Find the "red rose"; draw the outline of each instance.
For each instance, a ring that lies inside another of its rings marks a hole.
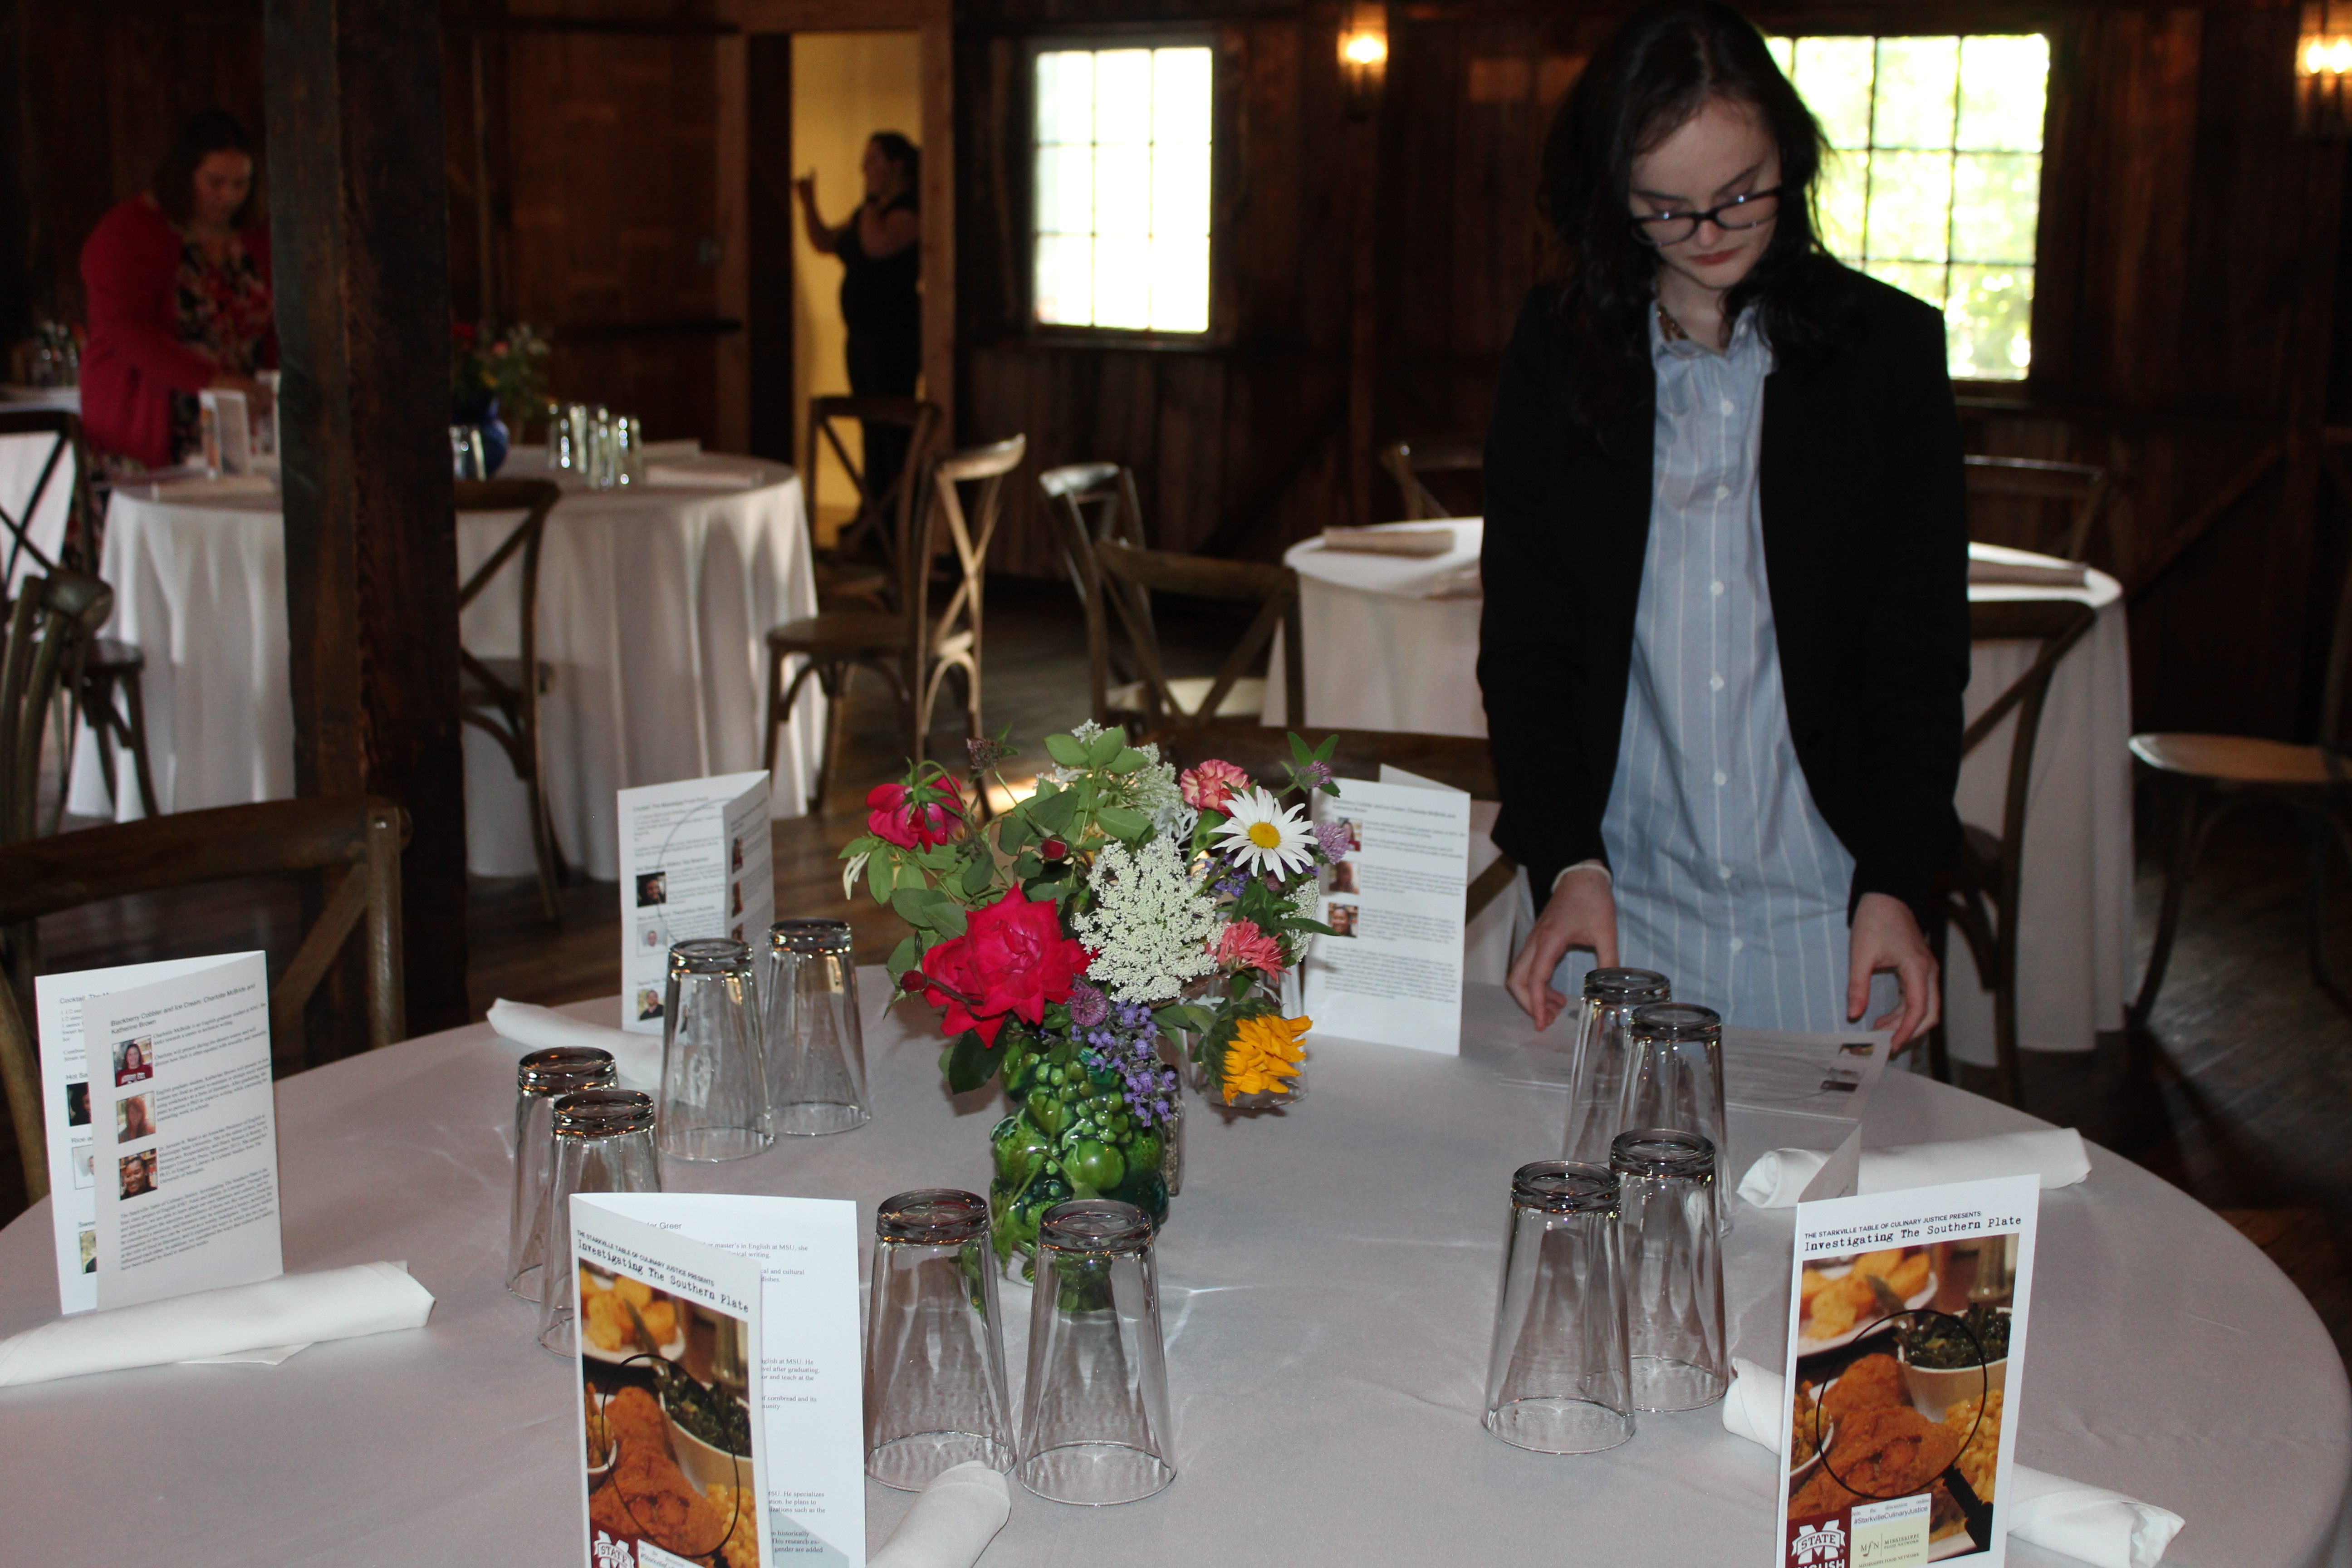
[[[906,848],[929,847],[947,842],[961,825],[961,806],[953,784],[943,778],[925,787],[936,791],[936,798],[919,805],[908,804],[914,791],[901,783],[877,785],[867,795],[869,831],[891,843]]]
[[[965,935],[935,944],[923,958],[919,980],[928,1002],[945,1007],[944,1029],[950,1037],[973,1029],[992,1047],[1008,1012],[1039,1025],[1045,1003],[1066,1001],[1089,960],[1083,944],[1063,933],[1058,910],[1052,900],[1032,901],[1015,886],[992,904],[969,913]],[[910,989],[918,977],[909,973]]]
[[[1066,843],[1058,839],[1046,839],[1041,847],[1041,857],[1047,861],[1056,861],[1065,858],[1068,853]]]

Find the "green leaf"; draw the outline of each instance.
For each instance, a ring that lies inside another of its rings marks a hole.
[[[960,882],[962,892],[969,898],[977,898],[991,887],[995,879],[995,868],[990,861],[983,859],[975,859],[965,869]]]
[[[878,854],[867,863],[867,877],[869,891],[877,904],[890,903],[897,882],[897,867],[893,858]]]
[[[1066,835],[1075,818],[1080,803],[1077,794],[1066,791],[1033,803],[1031,816],[1034,822],[1049,836],[1059,837]]]
[[[966,911],[950,899],[943,899],[942,904],[936,910],[931,922],[943,937],[950,939],[962,936],[968,928]]]
[[[887,961],[886,966],[895,982],[919,966],[923,950],[918,937],[911,933],[902,939],[894,949]]]
[[[992,1075],[997,1064],[997,1058],[980,1039],[976,1033],[967,1031],[956,1038],[943,1052],[941,1066],[951,1093],[963,1093],[980,1088]]]
[[[1085,765],[1093,768],[1106,768],[1128,748],[1124,730],[1116,727],[1103,731],[1087,744],[1085,753]]]
[[[1087,749],[1073,735],[1062,731],[1047,735],[1045,743],[1049,756],[1056,763],[1065,767],[1077,768],[1087,766]]]
[[[1106,833],[1118,839],[1130,841],[1139,838],[1150,830],[1150,819],[1141,813],[1127,807],[1105,806],[1097,813],[1097,821]]]
[[[1288,731],[1287,738],[1295,763],[1302,767],[1316,758],[1298,732]]]
[[[1115,775],[1126,775],[1133,773],[1144,765],[1148,760],[1145,753],[1139,750],[1130,747],[1122,750],[1107,766],[1106,771]]]
[[[1038,876],[1045,864],[1041,857],[1033,850],[1019,855],[1012,863],[1009,868],[1009,875],[1015,881],[1024,883]]]
[[[1214,1024],[1213,1015],[1207,1009],[1193,1004],[1172,1004],[1154,1010],[1154,1021],[1162,1030],[1178,1029],[1197,1033],[1210,1029]]]
[[[1328,762],[1335,752],[1339,736],[1336,731],[1327,737],[1314,751],[1309,761]]]
[[[939,908],[950,901],[929,887],[914,886],[898,889],[888,900],[892,910],[911,925],[920,928],[934,927]]]

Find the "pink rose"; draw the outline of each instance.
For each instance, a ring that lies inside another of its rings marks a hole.
[[[1008,1013],[1039,1025],[1046,1003],[1066,1001],[1089,960],[1084,945],[1063,933],[1057,906],[1051,900],[1031,901],[1014,886],[992,905],[969,912],[965,935],[936,943],[923,958],[919,981],[910,971],[908,989],[919,983],[929,1002],[945,1007],[943,1027],[950,1037],[971,1030],[979,1034],[984,1045],[993,1047]]]
[[[961,805],[953,783],[943,778],[919,787],[934,796],[920,804],[909,804],[916,791],[902,784],[882,784],[870,791],[866,802],[870,808],[867,830],[888,842],[908,848],[930,847],[949,841],[962,824]]]
[[[1251,781],[1244,772],[1228,762],[1211,759],[1183,773],[1179,781],[1183,800],[1198,809],[1223,811],[1234,795],[1249,787]]]

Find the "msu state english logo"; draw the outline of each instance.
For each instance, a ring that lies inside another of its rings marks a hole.
[[[1790,1543],[1793,1563],[1801,1568],[1841,1568],[1846,1562],[1847,1534],[1832,1518],[1815,1527],[1800,1526]]]

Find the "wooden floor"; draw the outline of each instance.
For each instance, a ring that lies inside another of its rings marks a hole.
[[[2169,979],[2147,1032],[2112,1037],[2089,1055],[2028,1057],[2028,1106],[2171,1180],[2227,1216],[2297,1280],[2345,1350],[2352,1352],[2352,1141],[2342,1130],[2352,1110],[2352,1015],[2312,982],[2305,959],[2303,847],[2293,824],[2252,814],[2218,833],[2195,888]],[[475,882],[468,921],[470,999],[478,1018],[497,997],[551,1004],[613,994],[619,989],[619,909],[614,886],[582,882],[568,889],[562,926],[546,924],[529,879]],[[861,962],[878,963],[904,931],[888,910],[841,893],[837,846],[859,830],[865,789],[898,773],[906,747],[877,680],[855,687],[845,710],[843,762],[824,811],[774,826],[778,912],[852,920]],[[257,882],[131,901],[44,922],[45,962],[61,970],[258,945],[281,962],[294,943],[298,912],[291,890]],[[984,710],[992,730],[1008,725],[1028,756],[1006,770],[1016,780],[1034,769],[1043,734],[1077,723],[1087,712],[1083,631],[1068,596],[1043,590],[992,589]],[[1164,629],[1184,661],[1206,668],[1233,627],[1215,619],[1180,620]],[[2352,982],[2352,905],[2339,871],[2329,902],[2333,954]],[[13,1147],[0,1148],[0,1219],[24,1203]],[[2138,889],[2143,944],[2152,925],[2158,881],[2145,848]]]

